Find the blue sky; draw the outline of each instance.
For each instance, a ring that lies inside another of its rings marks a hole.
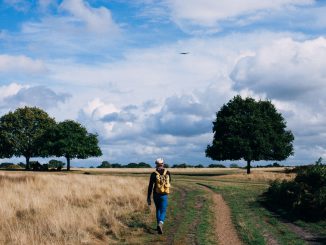
[[[0,115],[25,105],[41,107],[57,120],[74,119],[85,125],[89,131],[98,133],[104,155],[99,159],[75,160],[73,164],[95,165],[104,160],[123,163],[144,161],[151,162],[158,157],[164,157],[169,163],[212,163],[210,159],[205,158],[204,150],[212,139],[211,127],[216,111],[236,94],[262,99],[270,99],[286,119],[288,127],[295,135],[295,155],[286,160],[286,164],[309,163],[321,157],[326,158],[326,144],[324,139],[326,134],[325,114],[326,74],[326,0],[246,0],[242,1],[230,0],[136,0],[132,1],[122,0],[60,0],[1,0],[0,7]],[[181,56],[180,52],[190,52]]]

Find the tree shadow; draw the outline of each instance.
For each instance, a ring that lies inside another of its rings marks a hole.
[[[252,208],[253,206],[264,208],[269,212],[271,216],[277,218],[281,222],[287,226],[290,230],[302,239],[311,244],[326,244],[326,236],[313,232],[294,223],[297,221],[303,221],[306,223],[315,223],[323,220],[319,217],[311,216],[299,214],[288,210],[281,206],[271,202],[267,197],[266,193],[262,193],[257,199],[257,200],[251,203]]]

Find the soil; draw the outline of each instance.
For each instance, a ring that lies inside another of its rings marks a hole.
[[[307,244],[312,245],[321,245],[326,244],[326,237],[322,237],[312,233],[292,223],[284,221],[284,222],[291,231],[297,235],[307,243]]]
[[[208,188],[207,188],[211,194],[215,207],[215,225],[216,237],[219,245],[241,245],[243,244],[239,238],[237,234],[231,218],[231,213],[230,209],[225,201],[221,195],[216,193]]]

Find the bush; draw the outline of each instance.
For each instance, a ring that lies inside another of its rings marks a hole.
[[[61,161],[57,160],[53,160],[55,159],[51,160],[50,160],[48,164],[48,168],[50,169],[54,169],[59,171],[62,170],[63,166],[64,168],[65,163]]]
[[[0,166],[0,168],[9,169],[14,169],[12,170],[17,169],[22,169],[22,167],[13,163],[1,163]]]
[[[30,161],[30,166],[33,171],[47,171],[48,169],[48,164],[42,164],[37,161]]]
[[[230,166],[230,168],[239,168],[239,165],[235,163],[231,163]]]
[[[307,167],[300,167],[294,180],[290,181],[276,181],[272,182],[268,190],[265,194],[268,202],[284,209],[297,216],[313,219],[321,219],[326,217],[326,165],[317,164],[315,165],[311,165]]]

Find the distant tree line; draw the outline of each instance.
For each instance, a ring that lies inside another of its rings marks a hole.
[[[117,163],[111,163],[107,161],[104,161],[100,164],[102,165],[97,166],[97,168],[151,168],[151,165],[148,164],[144,162],[135,163],[131,163],[124,165]]]
[[[48,166],[40,166],[40,163],[30,161],[31,158],[38,157],[49,157],[53,156],[66,158],[67,170],[70,170],[70,162],[72,158],[85,159],[89,157],[93,157],[103,155],[98,145],[97,135],[87,132],[86,128],[76,121],[71,120],[67,120],[58,123],[45,112],[41,109],[36,107],[17,108],[14,112],[10,112],[4,115],[0,119],[0,158],[9,158],[13,156],[20,157],[22,156],[26,158],[25,169],[45,169],[54,166],[58,169],[62,168],[63,164],[53,161],[48,163]]]

